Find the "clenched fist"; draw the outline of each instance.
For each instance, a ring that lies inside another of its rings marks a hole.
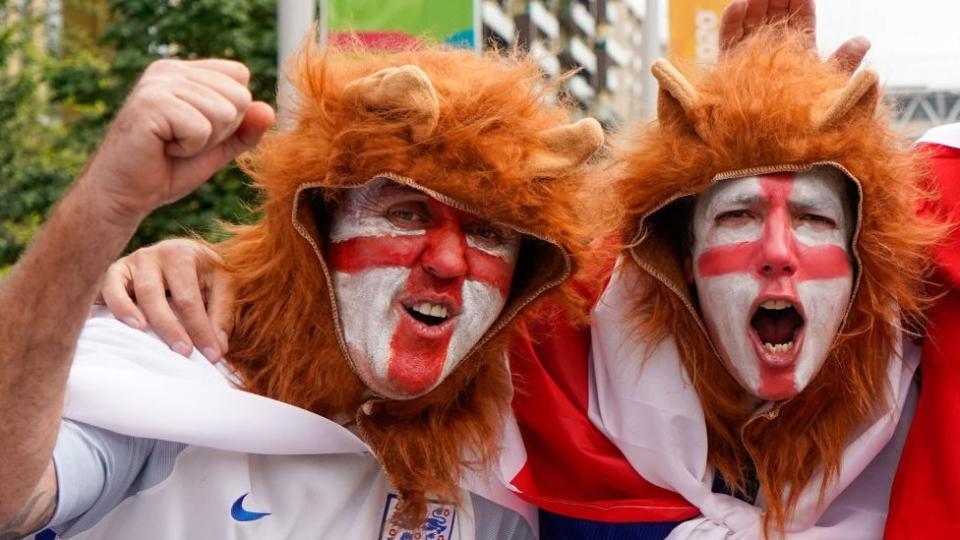
[[[124,103],[78,183],[77,189],[91,190],[104,218],[126,223],[137,223],[156,208],[187,195],[242,152],[256,145],[274,120],[274,112],[266,103],[254,101],[247,87],[250,73],[240,62],[214,59],[189,61],[157,60],[147,68]]]

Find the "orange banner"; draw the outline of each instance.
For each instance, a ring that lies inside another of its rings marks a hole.
[[[669,0],[669,57],[682,63],[694,62],[698,64],[716,62],[719,50],[719,34],[721,11],[731,0]]]

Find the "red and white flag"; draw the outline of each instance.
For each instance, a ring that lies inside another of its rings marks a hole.
[[[921,392],[916,414],[895,480],[885,538],[897,539],[960,538],[960,522],[957,518],[957,510],[960,506],[960,397],[957,390],[960,379],[960,289],[960,228],[955,227],[960,221],[960,123],[934,128],[918,141],[919,147],[929,155],[930,187],[936,191],[936,199],[923,205],[920,211],[954,225],[946,240],[935,249],[936,280],[945,293],[927,314],[921,373]]]

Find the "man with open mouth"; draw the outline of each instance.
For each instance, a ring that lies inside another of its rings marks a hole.
[[[804,172],[772,174],[734,179],[719,183],[697,197],[691,218],[692,240],[686,280],[696,288],[700,309],[715,346],[733,376],[756,397],[765,400],[789,399],[804,389],[821,368],[842,321],[852,292],[854,262],[850,249],[856,220],[844,175],[830,166],[820,166]]]
[[[333,212],[328,258],[344,336],[355,371],[373,392],[389,398],[402,399],[420,396],[436,387],[470,351],[498,317],[509,295],[511,280],[520,247],[520,235],[512,229],[494,224],[441,202],[420,191],[381,176],[362,189],[351,190]]]
[[[131,178],[152,186],[186,183],[180,197],[216,170],[196,166],[196,148],[185,150],[169,137],[202,133],[209,114],[229,137],[247,107],[231,108],[220,92],[243,97],[245,89],[203,69],[220,61],[158,62],[143,78],[85,175],[65,200],[67,207],[93,220],[104,239],[86,237],[78,218],[57,214],[39,242],[0,288],[0,297],[59,313],[29,332],[24,316],[0,327],[15,358],[4,357],[6,410],[3,424],[10,442],[1,458],[0,537],[19,537],[46,527],[39,537],[100,538],[532,538],[537,527],[534,511],[500,483],[495,473],[512,394],[506,350],[540,302],[574,303],[564,284],[576,269],[587,233],[577,213],[579,196],[591,169],[586,161],[603,146],[603,129],[592,118],[570,123],[569,110],[544,98],[549,87],[532,57],[426,48],[393,54],[321,51],[308,44],[291,68],[299,94],[292,127],[269,133],[241,162],[262,192],[261,220],[239,228],[216,248],[237,298],[229,305],[236,324],[226,356],[215,366],[196,353],[96,311],[79,332],[106,260],[114,258],[141,219],[163,200]],[[90,215],[91,209],[132,202],[136,207],[125,220]],[[87,262],[78,273],[71,264],[43,265],[63,253]],[[45,287],[62,279],[66,293],[51,300]],[[201,138],[200,150],[218,152],[221,140]],[[193,103],[179,100],[184,87],[196,89]],[[58,346],[30,347],[37,336]],[[152,114],[170,131],[153,131]],[[154,176],[170,165],[173,179]],[[209,109],[235,112],[223,120]]]
[[[673,526],[668,538],[882,538],[893,479],[916,403],[914,372],[921,358],[915,332],[930,297],[924,288],[930,252],[942,228],[917,212],[917,202],[928,196],[921,186],[921,155],[906,148],[877,112],[880,93],[876,74],[865,70],[850,76],[804,51],[804,36],[775,25],[759,31],[714,68],[692,83],[666,60],[653,65],[660,85],[658,121],[624,157],[625,167],[615,191],[626,207],[619,225],[627,244],[594,310],[590,363],[590,418],[643,478],[676,494],[694,508],[686,517],[676,507],[653,500],[672,519],[693,517]]]

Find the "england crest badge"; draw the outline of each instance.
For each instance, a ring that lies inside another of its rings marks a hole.
[[[394,515],[400,498],[395,494],[389,493],[386,501],[379,538],[381,540],[452,540],[456,515],[456,509],[454,505],[433,501],[428,501],[427,512],[427,517],[418,529],[412,530],[400,527],[394,523]]]

